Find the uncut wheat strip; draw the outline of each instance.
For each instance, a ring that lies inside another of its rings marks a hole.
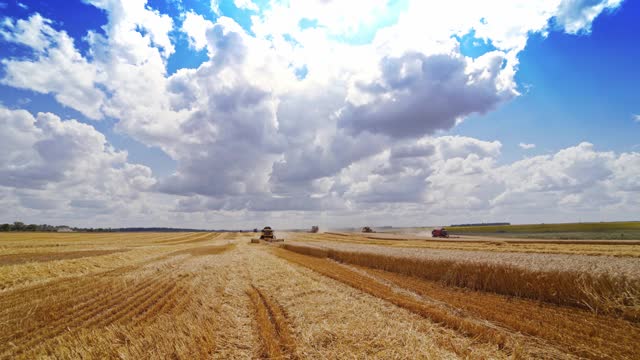
[[[464,241],[457,242],[453,241],[423,241],[410,240],[399,242],[397,240],[379,241],[376,240],[368,242],[355,242],[353,243],[379,245],[392,248],[411,248],[470,251],[478,251],[504,253],[560,254],[571,255],[600,256],[625,257],[637,258],[640,257],[640,246],[626,243],[613,244],[581,243],[576,244],[574,243],[530,243],[491,241],[478,242]]]
[[[640,257],[640,246],[629,244],[576,244],[532,243],[532,244],[513,242],[514,243],[503,243],[499,241],[494,241],[471,246],[463,244],[452,246],[446,244],[442,246],[423,246],[443,249],[479,251],[504,252],[529,253],[540,254],[557,254],[574,255],[593,256],[591,257],[605,256],[625,258],[636,258]],[[420,247],[412,245],[410,247]]]
[[[511,352],[520,346],[516,341],[528,340],[511,333],[505,333],[505,329],[496,328],[493,324],[484,322],[477,324],[470,321],[461,322],[455,318],[461,316],[468,320],[470,318],[464,314],[457,313],[454,317],[448,316],[432,307],[425,314],[424,310],[405,300],[399,301],[390,296],[385,296],[378,290],[374,290],[374,286],[362,286],[360,283],[366,282],[355,279],[349,279],[345,276],[341,276],[335,272],[332,274],[323,269],[322,273],[348,283],[366,291],[373,293],[377,296],[381,295],[384,299],[392,301],[395,304],[409,309],[424,316],[426,315],[438,322],[442,323],[466,334],[482,340],[489,340],[495,343],[498,338],[498,346],[504,346],[511,347]],[[545,354],[549,353],[544,346],[537,346],[537,349],[531,346],[531,340],[530,338],[527,351],[530,355],[541,354]],[[508,339],[510,344],[505,344],[501,339],[503,335],[505,339]],[[313,270],[318,270],[315,266]],[[557,352],[554,357],[558,357]]]
[[[542,271],[571,271],[592,274],[605,274],[626,276],[630,278],[640,278],[640,262],[635,258],[603,256],[594,256],[559,254],[547,254],[527,253],[456,250],[418,248],[402,248],[368,244],[344,243],[324,241],[318,241],[311,243],[297,242],[293,241],[287,244],[294,245],[310,246],[343,251],[350,251],[399,257],[411,259],[462,261],[514,266],[531,271],[537,270]]]
[[[621,349],[621,354],[628,356],[634,352],[637,352],[637,346],[633,340],[634,336],[620,339],[621,338],[615,339],[610,338],[606,340],[598,338],[597,336],[592,336],[591,341],[595,344],[599,343],[602,344],[602,348],[606,348],[608,342],[615,342],[614,351],[616,348]],[[590,317],[595,319],[592,326],[596,330],[600,324],[602,328],[599,333],[608,335],[607,324],[603,324],[602,317],[596,318],[592,313]],[[580,326],[587,320],[582,316],[577,316],[575,326],[582,329],[589,328],[586,326]],[[628,327],[631,331],[631,333],[636,333],[633,331],[634,326],[622,320],[616,320],[612,320],[618,324],[623,324],[622,328]],[[594,354],[593,351],[580,349],[578,349],[573,352],[582,351],[585,356],[598,357],[598,353]],[[563,331],[560,331],[556,334],[561,337],[564,336]],[[607,351],[601,351],[599,353],[601,357]],[[589,343],[589,335],[587,335],[585,341]],[[613,330],[612,334],[621,334]],[[572,309],[566,309],[562,311],[572,311]],[[591,332],[587,330],[586,334],[591,334]],[[579,309],[573,311],[580,313]],[[312,251],[316,252],[319,251],[315,249]],[[522,315],[526,317],[526,312]],[[597,330],[595,334],[599,334]],[[489,296],[489,293],[484,295]]]
[[[358,289],[391,302],[396,305],[428,318],[437,323],[442,324],[455,330],[466,336],[495,344],[499,349],[512,347],[512,339],[507,335],[493,328],[488,327],[484,324],[478,324],[451,314],[435,305],[422,302],[410,297],[397,293],[390,287],[380,283],[372,282],[371,279],[344,268],[341,268],[336,264],[324,259],[313,258],[303,255],[282,252],[277,254],[285,259],[310,268],[334,279],[345,283]]]
[[[551,303],[590,309],[595,312],[605,312],[636,321],[640,318],[640,281],[634,278],[630,279],[624,276],[595,275],[573,272],[528,270],[522,267],[471,261],[457,261],[450,259],[426,259],[422,257],[401,257],[396,254],[390,255],[378,252],[346,250],[339,250],[315,246],[284,244],[283,247],[299,253],[320,257],[327,257],[343,262],[391,271],[443,282],[450,285],[545,301]]]
[[[399,287],[423,296],[431,297],[474,316],[483,318],[524,334],[537,337],[577,356],[590,358],[631,357],[640,351],[637,339],[640,335],[640,329],[623,320],[599,316],[577,309],[556,307],[522,299],[516,299],[488,293],[469,291],[446,287],[436,283],[403,275],[373,269],[361,268],[361,270],[389,281]]]

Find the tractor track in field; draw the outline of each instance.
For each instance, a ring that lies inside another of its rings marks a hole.
[[[485,320],[467,316],[459,311],[453,311],[450,307],[409,294],[399,291],[393,286],[382,281],[377,281],[371,276],[352,269],[330,260],[295,253],[281,249],[273,249],[276,255],[290,262],[307,268],[378,298],[382,299],[441,325],[451,329],[464,336],[486,344],[492,344],[498,350],[511,354],[525,355],[527,357],[539,357],[572,358],[572,356],[565,356],[557,349],[535,338],[525,337],[504,327]],[[473,356],[468,349],[460,348],[446,341],[440,341],[438,345],[463,357]],[[527,349],[523,349],[521,344],[526,341]]]
[[[260,357],[266,359],[297,359],[295,338],[292,334],[286,313],[282,307],[270,297],[264,293],[253,284],[247,293],[250,299],[261,340]]]

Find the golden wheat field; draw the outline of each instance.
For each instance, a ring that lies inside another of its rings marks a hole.
[[[640,357],[640,244],[516,244],[493,242],[430,242],[413,239],[370,239],[358,234],[318,234],[288,233],[283,244],[250,244],[251,233],[5,233],[0,235],[0,359],[69,358],[122,359],[343,359],[364,358],[387,359],[534,359],[632,359]]]

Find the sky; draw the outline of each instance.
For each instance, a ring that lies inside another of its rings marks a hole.
[[[640,220],[640,91],[639,2],[624,0],[543,0],[539,1],[313,0],[88,0],[0,1],[0,221],[96,227],[153,226],[244,229],[270,225],[278,228],[447,225],[454,223],[497,222],[521,223]]]

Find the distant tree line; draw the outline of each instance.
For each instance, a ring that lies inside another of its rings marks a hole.
[[[219,231],[227,231],[225,230],[213,230],[193,229],[158,227],[151,227],[147,228],[141,227],[117,228],[91,228],[71,227],[64,225],[59,225],[57,226],[45,224],[26,224],[19,221],[11,223],[0,224],[0,232],[55,232],[62,231],[85,232],[196,232]]]
[[[511,224],[508,222],[497,222],[495,223],[480,223],[460,224],[453,224],[449,226],[451,227],[458,227],[477,226],[507,226]]]
[[[207,232],[213,230],[193,229],[178,228],[156,227],[132,227],[128,228],[122,228],[112,229],[113,231],[124,232]]]
[[[6,232],[10,231],[25,232],[55,232],[61,229],[70,228],[67,226],[57,226],[45,224],[27,224],[17,221],[11,224],[8,223],[0,224],[0,231]]]

